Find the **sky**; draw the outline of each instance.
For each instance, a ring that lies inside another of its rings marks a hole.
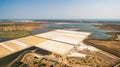
[[[120,0],[0,0],[0,19],[120,19]]]

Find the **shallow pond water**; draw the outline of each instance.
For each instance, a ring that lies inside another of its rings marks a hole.
[[[52,23],[50,24],[43,24],[44,27],[45,25],[45,29],[37,29],[33,31],[33,34],[36,34],[46,31],[44,32],[49,31],[55,29],[63,29],[68,28],[66,29],[73,28],[77,29],[77,31],[82,31],[89,32],[93,33],[88,37],[91,39],[106,39],[111,37],[111,35],[105,33],[110,32],[114,31],[112,30],[105,30],[95,27],[94,24],[88,23],[64,23],[62,24]]]

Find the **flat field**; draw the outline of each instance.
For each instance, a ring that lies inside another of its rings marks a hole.
[[[34,29],[41,28],[43,27],[39,24],[41,23],[36,23],[30,22],[24,23],[10,22],[2,22],[4,23],[0,22],[0,39],[1,41],[6,40],[14,39],[27,36],[31,35],[31,33]]]

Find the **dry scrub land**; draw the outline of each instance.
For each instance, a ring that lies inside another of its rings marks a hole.
[[[103,50],[115,55],[119,57],[120,57],[120,41],[111,41],[97,40],[87,40],[87,44],[88,43]]]
[[[63,60],[62,58],[63,57],[59,55],[54,53],[48,53],[48,55],[44,55],[39,53],[31,52],[27,52],[29,53],[25,53],[20,56],[13,61],[13,62],[8,65],[11,67],[16,67],[17,64],[17,67],[88,67],[86,66],[95,67],[110,67],[111,64],[103,60],[99,57],[96,55],[96,53],[91,53],[91,55],[89,54],[86,58],[74,57],[67,57],[67,58]],[[100,56],[101,54],[98,53]],[[111,60],[111,58],[108,59]],[[113,62],[113,59],[112,60]]]

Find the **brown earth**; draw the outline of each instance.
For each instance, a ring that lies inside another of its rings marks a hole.
[[[115,55],[119,57],[120,57],[120,41],[111,41],[97,40],[86,40],[85,42],[91,45],[103,50]]]

